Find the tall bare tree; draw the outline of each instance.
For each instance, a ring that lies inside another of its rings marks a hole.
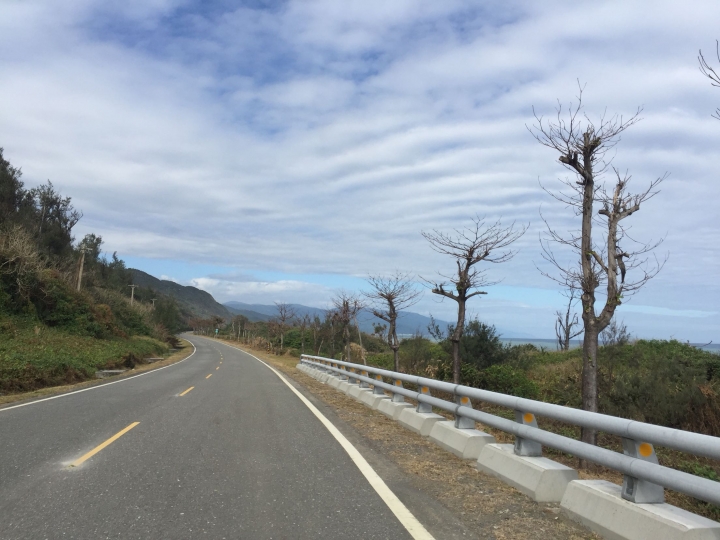
[[[716,87],[720,87],[720,77],[713,67],[709,65],[700,49],[698,59],[700,72],[710,80],[712,85]],[[719,64],[720,62],[720,42],[716,42],[716,54]],[[712,116],[720,121],[720,108],[717,108],[715,112]]]
[[[453,380],[455,384],[460,384],[461,360],[459,352],[461,338],[464,331],[467,301],[473,297],[488,293],[478,289],[496,283],[488,281],[484,270],[480,270],[475,266],[482,262],[497,264],[508,261],[516,254],[507,248],[525,233],[527,226],[516,227],[515,222],[508,227],[503,227],[500,221],[488,225],[481,217],[475,217],[470,226],[449,234],[437,231],[421,232],[434,250],[453,259],[457,267],[457,273],[450,275],[440,273],[441,281],[426,280],[431,286],[432,293],[451,299],[457,303],[458,312],[456,325],[451,335],[453,363]],[[451,289],[445,289],[449,285]]]
[[[583,343],[582,401],[584,410],[596,412],[598,408],[597,365],[598,337],[601,331],[607,327],[623,298],[637,291],[661,269],[663,263],[656,260],[650,265],[645,255],[660,243],[638,243],[628,236],[622,221],[640,210],[640,205],[657,194],[657,186],[666,176],[650,182],[646,190],[631,195],[627,190],[630,178],[611,166],[612,158],[607,158],[607,153],[618,143],[623,132],[639,121],[640,108],[628,119],[616,115],[609,117],[604,115],[594,122],[584,113],[581,87],[575,104],[565,110],[560,103],[556,110],[556,118],[548,122],[535,113],[536,124],[528,128],[539,143],[559,153],[559,162],[575,176],[561,181],[567,189],[554,192],[546,191],[581,217],[581,230],[562,234],[553,229],[546,220],[548,235],[542,243],[544,258],[555,267],[559,275],[544,274],[567,288],[579,283],[584,336]],[[553,244],[569,247],[578,257],[580,262],[566,264],[558,259],[552,249]],[[604,283],[606,287],[607,299],[598,314],[596,308],[596,290]],[[596,444],[596,430],[583,428],[581,437],[584,442]],[[608,192],[603,177],[607,171],[612,171],[614,178],[612,188]],[[594,214],[594,203],[599,203],[598,216]],[[627,273],[638,275],[628,280]],[[627,244],[636,248],[627,250]]]
[[[276,302],[277,316],[276,314],[277,323],[277,327],[280,337],[280,352],[282,355],[284,344],[284,334],[290,324],[295,319],[296,315],[295,311],[289,304]]]
[[[350,335],[350,328],[351,324],[355,319],[357,314],[363,307],[362,303],[357,296],[340,290],[333,299],[334,311],[334,319],[336,324],[340,326],[342,332],[343,340],[346,356],[346,361],[351,362],[350,345],[351,340]],[[363,364],[365,360],[363,356]]]
[[[580,322],[577,313],[573,313],[573,309],[578,300],[578,291],[577,287],[571,287],[565,294],[568,300],[565,312],[560,311],[556,311],[556,318],[555,327],[558,349],[562,351],[567,351],[570,347],[571,340],[584,332],[581,326],[579,327]],[[578,329],[574,328],[578,325]]]
[[[399,344],[396,322],[400,311],[410,307],[418,302],[421,292],[415,289],[409,275],[397,271],[389,277],[371,276],[367,279],[373,290],[364,294],[372,304],[371,311],[373,315],[388,323],[387,342],[393,352],[395,371],[399,371]]]

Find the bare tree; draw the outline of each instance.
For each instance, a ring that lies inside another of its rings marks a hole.
[[[304,348],[305,332],[306,328],[310,325],[311,320],[310,315],[306,313],[299,320],[299,324],[301,335],[301,353],[304,354],[305,352]]]
[[[700,49],[698,59],[700,72],[710,80],[712,85],[716,87],[720,87],[720,76],[708,63],[704,57]],[[720,43],[716,41],[716,55],[719,63],[720,61]],[[715,112],[712,116],[720,121],[720,108],[717,108]]]
[[[357,314],[363,306],[358,297],[343,291],[339,291],[333,299],[334,311],[334,318],[335,324],[341,327],[343,339],[343,344],[345,348],[346,356],[346,361],[351,362],[350,345],[350,328],[351,324],[356,318]],[[364,357],[362,362],[365,363]]]
[[[280,337],[280,352],[282,355],[284,344],[284,334],[290,323],[295,319],[296,315],[294,309],[289,304],[276,302],[277,316],[276,315],[277,323],[277,327]]]
[[[560,310],[556,311],[556,316],[555,329],[558,342],[558,349],[562,351],[567,351],[570,347],[570,343],[572,339],[583,333],[583,328],[575,329],[579,324],[579,319],[577,314],[573,312],[574,305],[578,302],[578,291],[576,287],[570,287],[569,291],[564,294],[568,299],[568,301],[565,313],[561,312]]]
[[[393,352],[395,371],[399,371],[399,344],[396,322],[400,311],[418,303],[421,292],[413,288],[413,283],[408,275],[397,271],[392,275],[386,278],[375,276],[371,276],[367,279],[373,290],[364,294],[372,303],[371,311],[373,315],[388,323],[387,342]],[[376,334],[378,329],[376,324]]]
[[[621,301],[638,290],[661,269],[663,263],[656,261],[650,266],[645,255],[660,243],[639,243],[630,238],[621,222],[640,210],[640,205],[657,194],[656,187],[667,175],[650,182],[648,188],[638,194],[631,194],[626,191],[631,177],[611,167],[612,158],[606,158],[608,152],[618,143],[623,132],[639,121],[640,108],[628,119],[615,115],[611,117],[603,116],[595,123],[583,111],[581,86],[577,99],[577,105],[565,109],[558,103],[556,118],[548,123],[535,113],[536,124],[528,128],[537,141],[560,154],[559,160],[566,169],[573,173],[574,178],[561,181],[568,190],[548,193],[581,216],[581,230],[562,234],[553,229],[545,219],[548,235],[542,243],[543,257],[556,268],[559,275],[543,274],[566,287],[579,286],[581,294],[583,329],[583,359],[582,392],[583,409],[594,412],[598,410],[597,364],[598,338],[600,332],[607,327]],[[558,259],[552,249],[553,243],[568,247],[579,257],[579,263],[565,264]],[[606,284],[607,299],[598,314],[595,307],[597,287]],[[596,444],[596,430],[583,428],[581,438],[585,443]],[[608,193],[602,176],[610,169],[615,177],[613,188]],[[597,216],[593,215],[596,201],[601,206]],[[634,250],[621,248],[621,244],[635,246]],[[626,277],[628,273],[639,274],[631,280]]]
[[[322,323],[318,315],[315,315],[310,323],[310,327],[312,332],[313,338],[313,346],[312,350],[314,354],[319,355],[320,353],[320,349],[317,342],[318,336],[322,328]],[[321,342],[322,345],[322,339]]]
[[[479,270],[476,266],[480,262],[493,263],[508,262],[516,253],[506,248],[521,237],[526,232],[527,226],[516,227],[515,222],[508,227],[502,227],[500,220],[488,226],[483,218],[476,217],[470,226],[462,230],[454,230],[453,234],[442,233],[436,230],[430,233],[421,232],[434,250],[455,260],[458,273],[451,275],[440,274],[441,281],[424,280],[431,285],[431,292],[457,302],[458,311],[457,322],[451,335],[453,363],[453,380],[455,384],[460,384],[461,363],[459,347],[465,324],[466,304],[469,299],[480,294],[488,294],[478,288],[494,284],[486,279],[485,271]],[[447,290],[448,282],[452,290]]]

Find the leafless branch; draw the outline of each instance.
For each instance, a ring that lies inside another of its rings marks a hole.
[[[708,78],[713,86],[720,87],[720,77],[713,67],[709,65],[703,55],[700,49],[698,58],[699,64],[699,68],[702,74]],[[716,55],[719,63],[720,61],[720,42],[716,41]],[[720,121],[720,108],[718,108],[712,116]]]

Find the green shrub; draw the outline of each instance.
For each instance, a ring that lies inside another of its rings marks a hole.
[[[524,371],[516,369],[508,365],[498,364],[489,367],[479,372],[478,387],[484,389],[505,394],[531,399],[536,399],[539,393],[537,385],[532,381],[528,377]]]
[[[713,378],[715,364],[717,360],[713,354],[676,341],[642,340],[632,345],[603,347],[599,355],[600,404],[602,412],[670,427],[692,429],[701,417],[712,434],[720,432],[720,414],[715,403],[716,392],[715,388],[720,382]]]
[[[394,361],[392,353],[378,353],[374,354],[368,354],[366,358],[368,365],[388,370],[394,370]]]

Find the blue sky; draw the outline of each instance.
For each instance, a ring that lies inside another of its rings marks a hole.
[[[697,50],[713,54],[720,8],[716,1],[655,2],[651,11],[643,1],[541,2],[393,1],[196,2],[173,0],[132,0],[112,5],[98,0],[36,1],[9,0],[0,4],[0,143],[11,162],[22,167],[28,186],[50,179],[84,211],[76,236],[94,232],[133,267],[208,290],[221,301],[296,302],[325,307],[337,289],[362,290],[366,276],[400,270],[428,278],[453,266],[431,250],[419,232],[461,227],[477,214],[530,224],[513,261],[489,269],[491,278],[502,281],[469,308],[484,320],[539,337],[552,337],[553,313],[564,303],[557,287],[539,273],[541,212],[561,231],[577,228],[577,219],[540,190],[539,181],[553,189],[566,174],[551,151],[539,146],[526,131],[534,109],[550,116],[558,98],[566,103],[576,97],[578,80],[586,84],[585,99],[589,116],[608,111],[627,115],[643,105],[642,121],[626,133],[615,154],[615,165],[630,172],[638,188],[668,171],[661,193],[633,217],[632,234],[642,240],[666,238],[657,255],[670,257],[659,276],[619,309],[619,316],[637,336],[720,341],[720,264],[717,169],[720,122],[711,118],[720,95],[697,70]],[[426,294],[415,310],[451,320],[454,306]]]

